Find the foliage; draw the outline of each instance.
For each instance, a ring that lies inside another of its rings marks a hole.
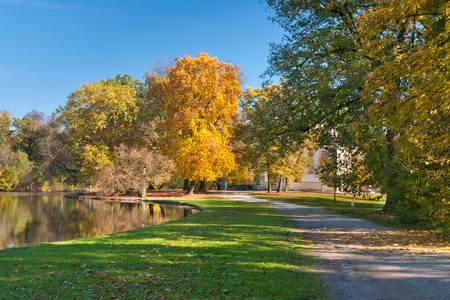
[[[348,149],[341,149],[328,147],[328,149],[322,151],[319,158],[319,164],[316,169],[319,179],[328,186],[338,189],[346,193],[350,193],[354,195],[360,195],[369,192],[373,189],[370,175],[368,171],[368,167],[365,165],[366,161],[360,152],[356,150],[352,151],[348,151]]]
[[[12,189],[13,185],[13,179],[11,175],[11,171],[7,168],[2,168],[0,171],[0,191],[8,191]]]
[[[133,189],[140,189],[149,182],[150,184],[158,186],[170,180],[175,164],[159,151],[155,150],[138,149],[132,148],[123,144],[114,149],[114,157],[111,165],[104,166],[97,179],[97,186],[103,194],[108,195],[119,193],[123,194]]]
[[[271,18],[288,32],[282,43],[273,46],[267,75],[281,75],[285,80],[284,87],[286,98],[276,106],[284,108],[285,115],[273,116],[279,125],[271,137],[280,136],[293,143],[299,139],[298,132],[320,131],[319,140],[321,146],[331,145],[348,149],[349,153],[356,153],[349,164],[359,166],[363,172],[343,173],[347,188],[356,189],[359,184],[352,186],[348,184],[350,178],[376,185],[387,195],[385,209],[395,209],[409,221],[425,221],[436,226],[444,226],[450,219],[448,137],[449,128],[448,91],[449,74],[446,65],[448,49],[448,3],[444,1],[409,0],[405,1],[342,1],[335,2],[267,0],[275,15]],[[337,146],[332,139],[334,133],[351,138],[340,139]]]
[[[52,118],[39,128],[41,138],[37,142],[37,146],[39,150],[39,155],[42,159],[42,160],[37,171],[46,181],[60,181],[61,177],[65,180],[67,184],[72,184],[76,182],[79,169],[77,162],[72,160],[71,155],[71,151],[68,144],[68,131],[61,128],[57,122]]]
[[[289,183],[287,182],[294,180],[298,182],[302,182],[306,171],[306,168],[311,166],[312,162],[312,156],[310,151],[306,148],[295,152],[288,153],[285,158],[281,160],[281,164],[278,168],[277,174],[279,179],[285,179],[286,181],[285,191],[288,191]],[[279,187],[278,192],[281,191]]]
[[[393,128],[392,132],[397,143],[399,154],[392,158],[397,161],[400,170],[396,174],[400,178],[404,193],[398,200],[397,209],[406,222],[427,222],[434,226],[447,226],[450,220],[450,158],[449,154],[450,128],[449,71],[446,66],[449,43],[448,1],[425,1],[409,0],[403,1],[377,2],[377,9],[367,12],[358,19],[359,23],[363,24],[365,45],[364,50],[367,56],[383,58],[382,63],[367,76],[364,96],[370,104],[369,115],[371,126],[382,128]],[[384,36],[376,40],[375,36]]]
[[[305,299],[321,299],[325,297],[320,276],[314,273],[311,265],[312,261],[305,253],[310,246],[302,241],[298,232],[292,229],[292,222],[279,215],[271,208],[249,203],[208,198],[204,199],[189,199],[188,202],[201,206],[202,211],[183,219],[163,224],[96,238],[87,238],[23,248],[8,249],[0,253],[0,298],[78,298],[122,298],[131,299],[154,298],[181,299],[218,298],[244,299],[248,298]]]
[[[11,143],[15,151],[20,150],[24,151],[30,159],[40,163],[42,158],[39,156],[38,140],[42,137],[39,128],[42,124],[41,118],[35,118],[32,116],[40,116],[32,112],[21,119],[15,117],[12,123],[13,130],[12,133],[12,138]]]
[[[84,176],[84,180],[88,182],[93,181],[100,170],[100,166],[111,163],[113,149],[123,144],[128,145],[141,145],[145,143],[146,134],[144,125],[147,120],[140,119],[140,109],[143,109],[142,99],[135,92],[142,93],[140,83],[134,81],[128,76],[122,77],[118,76],[116,80],[99,81],[85,84],[79,89],[71,94],[65,107],[60,107],[57,111],[58,115],[57,119],[69,132],[68,142],[74,159],[80,162],[80,174]]]
[[[310,165],[311,159],[307,147],[314,148],[310,140],[305,140],[300,143],[287,143],[283,136],[277,136],[276,129],[280,126],[278,116],[282,114],[283,107],[277,105],[283,103],[285,95],[282,91],[280,84],[266,85],[263,89],[257,88],[246,88],[242,96],[241,101],[243,116],[247,123],[245,124],[247,149],[249,158],[258,177],[267,175],[269,183],[269,194],[273,182],[278,179],[294,180],[301,181],[306,168]],[[281,187],[279,183],[279,192]]]
[[[4,190],[8,191],[22,188],[26,187],[31,184],[30,175],[33,169],[33,163],[28,158],[27,154],[19,150],[15,152],[7,145],[0,145],[0,190]]]
[[[336,188],[340,188],[340,177],[338,173],[338,160],[337,162],[338,157],[336,149],[332,149],[321,153],[319,158],[318,165],[315,169],[319,179],[326,185],[330,187]]]
[[[10,189],[23,190],[32,187],[35,189],[41,189],[43,185],[70,174],[70,161],[68,158],[64,131],[51,119],[46,120],[45,115],[36,111],[32,111],[26,115],[23,119],[15,118],[11,125],[11,129],[7,140],[0,147],[0,168],[8,167],[12,178],[12,184]]]
[[[176,163],[177,172],[184,175],[195,184],[196,181],[205,180],[210,181],[229,173],[235,166],[233,153],[229,141],[232,135],[238,108],[238,97],[241,93],[239,72],[239,68],[210,57],[205,53],[201,53],[195,58],[187,56],[177,59],[176,65],[160,73],[147,74],[146,82],[149,87],[148,98],[151,109],[159,113],[161,120],[158,127],[162,131],[160,145],[164,150]]]
[[[233,149],[233,153],[235,157],[236,167],[228,175],[221,178],[219,182],[226,181],[228,184],[228,188],[230,189],[239,184],[244,185],[250,185],[254,183],[255,174],[250,161],[248,154],[248,147],[245,141],[247,133],[242,123],[242,119],[240,119],[239,122],[235,128],[235,132],[233,136],[230,141],[230,144]]]
[[[0,145],[9,144],[10,136],[10,128],[11,122],[10,115],[8,111],[0,111]]]

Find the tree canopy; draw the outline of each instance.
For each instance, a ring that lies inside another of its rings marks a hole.
[[[213,180],[227,174],[234,168],[235,164],[232,148],[229,144],[238,111],[238,98],[241,92],[239,71],[239,67],[219,61],[215,58],[210,57],[205,53],[201,53],[195,58],[188,56],[177,59],[175,66],[171,67],[162,74],[147,74],[146,81],[149,88],[148,99],[152,110],[160,114],[159,128],[161,132],[161,138],[160,145],[170,157],[174,159],[178,173],[182,174],[194,183],[200,180]],[[189,193],[193,190],[192,184]]]
[[[144,108],[142,100],[137,93],[142,87],[128,76],[123,77],[118,76],[116,80],[109,79],[86,84],[71,94],[65,107],[60,107],[57,111],[58,116],[57,120],[69,131],[69,143],[74,155],[80,164],[80,174],[84,174],[85,180],[93,182],[96,175],[100,170],[102,166],[110,164],[114,148],[124,144],[129,146],[136,145],[144,145],[146,123],[147,119],[142,119],[140,110]]]
[[[279,180],[278,191],[281,192],[281,180],[285,178],[288,187],[288,180],[295,180],[301,182],[307,166],[309,167],[311,159],[307,147],[312,148],[311,139],[307,139],[305,134],[297,132],[297,140],[288,142],[286,136],[280,133],[280,129],[284,130],[283,122],[287,119],[281,120],[280,117],[284,115],[286,108],[283,104],[284,103],[285,93],[280,84],[274,84],[272,85],[265,85],[264,88],[246,88],[241,98],[242,112],[245,123],[244,126],[246,132],[247,154],[251,161],[256,174],[259,177],[267,176],[268,182],[268,191],[270,194],[272,184],[275,180]]]

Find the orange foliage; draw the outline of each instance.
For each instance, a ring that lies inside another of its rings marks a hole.
[[[175,67],[170,67],[161,74],[147,74],[147,83],[149,87],[149,102],[153,109],[160,114],[162,121],[158,124],[161,131],[161,145],[169,155],[176,162],[178,173],[183,174],[190,180],[213,180],[230,172],[235,167],[234,156],[229,141],[233,133],[233,127],[235,123],[239,106],[238,99],[242,91],[240,85],[241,81],[239,67],[221,62],[216,58],[211,58],[205,53],[201,53],[195,58],[188,56],[177,59]]]

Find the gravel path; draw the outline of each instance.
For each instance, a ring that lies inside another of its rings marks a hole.
[[[316,258],[316,270],[320,272],[326,284],[331,299],[406,299],[410,300],[417,299],[450,299],[450,256],[448,252],[440,253],[434,253],[429,249],[419,251],[400,245],[392,244],[391,237],[399,232],[361,220],[334,214],[318,208],[264,200],[251,197],[245,194],[228,192],[218,194],[229,199],[268,205],[279,211],[294,221],[295,225],[303,234],[306,239],[311,241],[315,246],[312,253]]]

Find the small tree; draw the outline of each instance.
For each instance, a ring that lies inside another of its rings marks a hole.
[[[336,190],[340,187],[341,183],[341,177],[339,176],[338,153],[337,148],[332,148],[327,151],[322,153],[319,159],[319,164],[316,170],[318,174],[319,179],[328,186],[333,187],[334,191],[334,201],[336,204]]]
[[[175,164],[158,150],[136,149],[123,144],[115,148],[113,163],[109,165],[104,166],[98,177],[97,186],[103,194],[108,195],[119,193],[125,193],[133,189],[138,189],[140,196],[145,197],[146,188],[148,183],[157,186],[169,180],[170,180]]]
[[[302,182],[307,167],[311,165],[312,158],[307,148],[286,154],[286,157],[281,161],[281,165],[278,172],[280,180],[277,192],[281,192],[281,179],[285,179],[285,191],[287,192],[289,188],[289,181],[294,180],[300,182]]]

